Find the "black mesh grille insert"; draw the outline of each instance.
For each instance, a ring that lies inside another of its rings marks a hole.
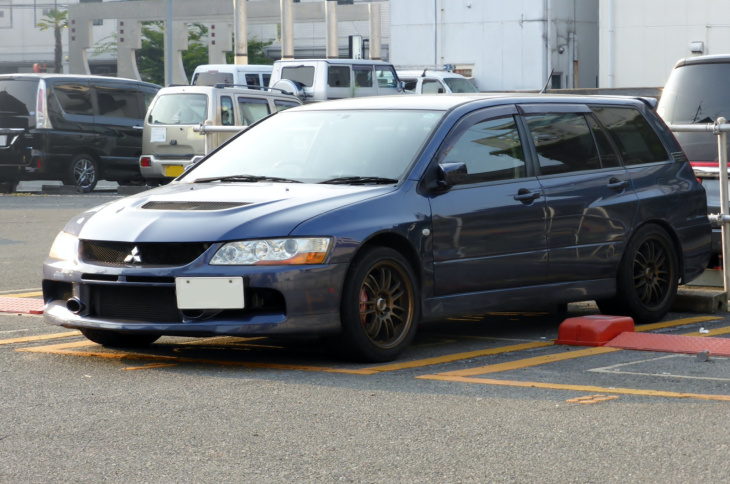
[[[203,201],[199,202],[178,202],[172,201],[168,202],[158,201],[152,201],[145,204],[140,208],[151,210],[167,210],[190,211],[212,211],[223,210],[248,205],[251,203],[237,202],[207,202]]]
[[[205,252],[212,245],[208,243],[135,243],[81,240],[81,261],[88,263],[118,266],[134,265],[139,266],[151,265],[162,266],[179,266],[189,264]]]
[[[182,322],[181,316],[177,308],[177,302],[174,287],[128,286],[109,285],[90,285],[90,316],[106,319],[121,320],[128,320],[144,322]]]

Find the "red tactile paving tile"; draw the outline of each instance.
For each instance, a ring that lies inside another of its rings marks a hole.
[[[4,297],[0,297],[0,312],[20,314],[43,314],[44,303],[43,300],[30,298]]]
[[[626,332],[619,335],[603,346],[632,350],[692,354],[696,354],[706,351],[715,356],[730,356],[730,338],[721,338],[645,333]]]

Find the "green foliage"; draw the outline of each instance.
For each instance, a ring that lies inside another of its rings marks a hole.
[[[62,68],[62,45],[61,30],[68,27],[67,10],[50,9],[37,25],[38,28],[43,31],[52,29],[54,33],[55,46],[54,49],[54,72],[60,73]]]
[[[248,40],[247,46],[248,60],[248,64],[261,65],[273,65],[274,59],[267,57],[264,52],[264,48],[272,44],[273,41],[264,42],[257,40],[255,37]],[[234,63],[234,53],[229,51],[226,55],[226,61],[230,64]],[[233,41],[235,46],[235,38]]]

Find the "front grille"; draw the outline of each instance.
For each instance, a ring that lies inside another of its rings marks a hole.
[[[80,253],[82,261],[87,263],[117,266],[127,266],[131,265],[140,266],[150,265],[161,266],[182,266],[190,263],[199,257],[212,245],[208,243],[136,243],[82,240]]]
[[[90,305],[90,316],[104,319],[142,321],[147,322],[182,322],[181,315],[177,308],[177,301],[174,287],[127,286],[111,285],[89,285]]]
[[[144,204],[141,208],[151,210],[165,210],[188,211],[217,211],[249,205],[251,203],[241,202],[174,202],[152,201]]]

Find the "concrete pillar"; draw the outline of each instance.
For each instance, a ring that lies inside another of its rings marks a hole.
[[[165,85],[176,84],[188,84],[189,82],[185,73],[182,58],[182,51],[188,50],[188,32],[186,22],[178,21],[172,21],[172,79],[165,78]],[[164,50],[167,52],[167,45]]]
[[[326,0],[325,5],[326,33],[326,59],[335,59],[339,58],[338,34],[337,15],[337,0]]]
[[[117,27],[117,77],[141,80],[136,61],[136,51],[141,49],[141,25],[139,21],[132,19],[119,19]]]
[[[219,23],[211,24],[209,28],[209,43],[208,47],[209,61],[210,64],[226,64],[226,53],[232,51],[231,28],[229,24],[221,22]]]
[[[292,0],[280,0],[281,8],[281,39],[282,55],[281,53],[282,60],[290,59],[294,59],[293,33],[293,15]]]
[[[234,64],[239,65],[244,65],[248,64],[247,37],[246,20],[247,22],[246,6],[247,0],[233,0],[234,10],[234,25],[235,39]]]
[[[87,49],[91,47],[93,43],[92,20],[80,20],[78,21],[74,18],[70,18],[68,31],[69,47],[69,73],[74,74],[90,74],[88,59]]]
[[[369,24],[370,28],[369,51],[369,56],[371,60],[382,60],[381,47],[381,5],[378,3],[369,3]]]

